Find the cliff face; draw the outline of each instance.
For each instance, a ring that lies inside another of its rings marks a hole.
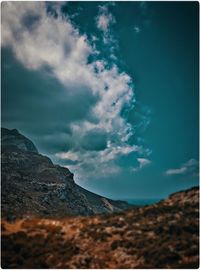
[[[85,190],[76,184],[73,179],[73,174],[66,168],[53,164],[49,158],[39,154],[38,151],[32,142],[16,130],[10,130],[2,128],[1,131],[1,158],[2,208],[2,216],[9,219],[13,219],[24,216],[53,217],[64,217],[67,215],[90,215],[100,213],[110,213],[124,209],[130,206],[127,203],[114,201],[107,199]]]
[[[173,194],[166,200],[154,205],[132,209],[122,212],[109,215],[85,217],[70,217],[62,219],[21,219],[11,223],[2,220],[2,267],[5,268],[74,268],[108,268],[106,269],[135,268],[151,269],[158,268],[180,269],[188,268],[199,268],[199,242],[198,238],[199,230],[199,189],[197,187],[189,190]]]

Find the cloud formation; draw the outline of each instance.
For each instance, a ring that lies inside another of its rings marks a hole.
[[[111,14],[107,14],[103,13],[97,17],[97,27],[104,32],[107,33],[109,28],[109,25],[112,21],[113,23],[113,18]]]
[[[2,45],[11,47],[15,54],[17,59],[25,65],[25,67],[33,70],[37,70],[41,68],[48,68],[55,77],[64,84],[75,84],[77,78],[84,85],[85,81],[90,75],[90,68],[84,69],[87,63],[87,59],[92,50],[84,35],[79,35],[78,30],[73,28],[71,23],[63,18],[61,14],[56,18],[51,12],[47,13],[47,7],[45,6],[45,2],[18,2],[14,3],[10,2],[3,2],[2,23]]]
[[[138,166],[132,167],[132,171],[131,169],[132,172],[136,172],[143,168],[143,167],[147,167],[146,166],[151,164],[151,160],[150,160],[146,158],[137,158]]]
[[[101,32],[102,30],[103,36],[103,42],[106,44],[112,41],[112,36],[110,32],[110,26],[115,23],[115,19],[109,11],[108,9],[108,5],[102,5],[104,6],[99,6],[99,13],[97,17],[96,18],[96,23],[97,27]]]
[[[168,169],[165,173],[167,176],[178,175],[189,175],[194,177],[198,177],[199,175],[199,163],[198,161],[194,159],[191,159],[186,162],[187,163],[182,164],[179,168],[172,169]]]
[[[59,5],[46,4],[45,2],[4,2],[2,6],[2,46],[10,48],[15,55],[16,59],[22,63],[27,69],[46,72],[51,78],[55,78],[64,88],[66,92],[62,99],[68,99],[69,107],[71,101],[80,99],[79,106],[83,108],[84,113],[70,120],[66,120],[66,125],[59,135],[61,142],[68,144],[68,150],[54,152],[53,156],[55,160],[64,164],[74,171],[76,171],[79,178],[98,175],[99,176],[117,172],[121,169],[115,162],[119,157],[135,152],[143,153],[143,147],[129,144],[129,138],[133,135],[134,131],[132,127],[121,114],[123,108],[133,108],[134,93],[130,76],[124,72],[120,72],[116,64],[109,66],[106,60],[97,59],[97,53],[85,34],[80,34],[78,29],[74,27],[69,18],[61,13]],[[104,32],[104,38],[108,38],[109,28],[110,24],[114,22],[114,18],[108,12],[108,8],[102,6],[97,21],[97,26]],[[52,136],[58,136],[51,132],[42,138],[42,140],[51,141]],[[145,164],[145,159],[139,159],[142,168]],[[93,61],[88,61],[88,57],[92,57]],[[87,102],[88,98],[93,101],[88,104]],[[55,100],[58,94],[54,92]],[[65,111],[65,103],[63,103],[63,110]]]

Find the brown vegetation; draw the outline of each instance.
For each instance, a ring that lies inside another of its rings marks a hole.
[[[32,218],[17,220],[11,223],[4,220],[2,222],[2,267],[5,268],[109,268],[198,268],[199,264],[199,260],[198,256],[199,252],[198,238],[199,232],[198,215],[199,211],[198,206],[198,188],[194,188],[188,191],[177,193],[171,196],[166,200],[154,205],[110,215],[101,215],[89,217],[70,217],[56,220],[50,219],[36,219]]]

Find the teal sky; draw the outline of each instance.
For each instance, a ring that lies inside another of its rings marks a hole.
[[[197,185],[199,177],[199,90],[198,71],[199,47],[198,25],[199,3],[191,2],[70,2],[62,4],[58,2],[49,4],[25,2],[2,3],[2,52],[1,118],[3,127],[16,128],[31,139],[42,153],[47,155],[55,162],[68,167],[75,173],[75,180],[82,186],[100,194],[113,198],[162,198],[173,192]]]

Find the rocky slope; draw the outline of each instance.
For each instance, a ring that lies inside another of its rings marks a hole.
[[[12,220],[13,219],[25,216],[50,217],[64,217],[67,215],[90,215],[100,213],[110,213],[130,207],[126,202],[115,201],[102,197],[91,192],[87,191],[76,184],[73,179],[73,174],[66,168],[53,164],[49,158],[40,154],[32,142],[24,136],[19,133],[16,129],[10,130],[3,128],[1,130],[1,177],[2,191],[1,195],[2,201],[2,217]]]
[[[199,231],[199,190],[197,187],[189,190],[173,194],[168,199],[153,205],[104,216],[101,215],[88,217],[70,217],[62,219],[19,219],[12,223],[2,220],[2,268],[9,268],[114,268],[199,268],[199,243],[198,239]]]

